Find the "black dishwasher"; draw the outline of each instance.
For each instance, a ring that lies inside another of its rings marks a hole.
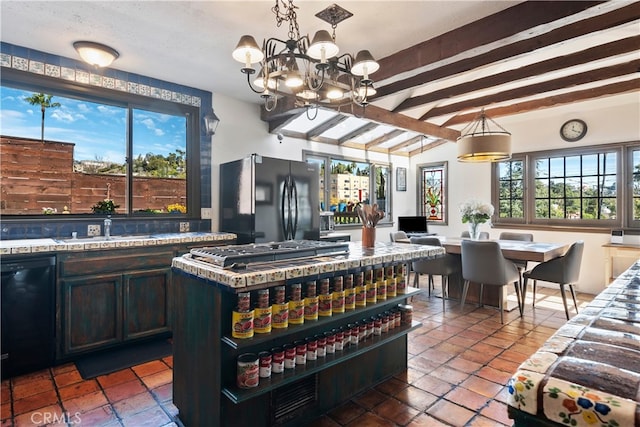
[[[54,360],[55,340],[55,256],[3,259],[1,264],[1,374],[3,379],[51,366]]]

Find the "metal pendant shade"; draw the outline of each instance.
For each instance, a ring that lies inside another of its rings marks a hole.
[[[493,162],[507,160],[511,158],[511,134],[486,115],[483,109],[478,116],[461,131],[461,135],[457,140],[458,151],[457,160],[463,162]]]

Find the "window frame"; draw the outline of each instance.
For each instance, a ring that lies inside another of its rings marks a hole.
[[[179,216],[186,219],[199,219],[201,214],[200,179],[200,108],[193,106],[109,89],[96,86],[89,86],[69,81],[7,68],[3,68],[0,85],[23,90],[46,93],[54,96],[61,96],[119,107],[127,110],[126,138],[127,162],[127,201],[128,211],[115,214],[120,218],[142,219],[147,217],[159,219],[168,217],[175,218],[174,214],[166,213],[143,213],[133,211],[133,195],[131,191],[133,183],[133,177],[130,167],[133,161],[131,154],[132,116],[131,111],[135,109],[174,115],[183,115],[186,120],[186,160],[187,170],[186,179],[187,213]],[[77,218],[94,218],[96,214],[50,215],[3,215],[3,221],[20,221],[33,218],[45,218],[49,221],[66,221]]]
[[[311,151],[303,150],[302,155],[303,161],[307,162],[311,159],[324,161],[324,198],[327,211],[330,205],[331,183],[331,161],[336,160],[348,162],[366,163],[370,166],[369,185],[370,205],[377,203],[376,186],[375,179],[377,168],[382,167],[387,169],[387,180],[386,185],[388,201],[385,205],[390,208],[389,211],[385,211],[385,217],[378,223],[379,225],[392,224],[393,197],[392,196],[393,190],[392,164],[381,162],[373,162],[356,158]],[[362,227],[361,223],[353,224],[340,224],[336,222],[335,227],[343,229]]]
[[[494,226],[517,226],[521,228],[557,229],[583,231],[608,232],[613,228],[634,229],[640,228],[640,220],[633,220],[633,199],[632,195],[633,175],[633,162],[632,153],[634,149],[640,151],[640,141],[624,142],[530,152],[514,153],[509,161],[518,160],[523,160],[524,190],[524,219],[500,218],[498,207],[491,220]],[[535,218],[535,168],[537,160],[544,159],[601,154],[607,152],[616,152],[616,218],[611,220],[605,219],[585,219]],[[498,169],[500,164],[505,162],[496,162],[491,168],[491,201],[494,206],[499,207],[499,195],[500,185]]]

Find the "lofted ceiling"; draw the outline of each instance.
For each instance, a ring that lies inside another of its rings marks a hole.
[[[620,1],[363,1],[337,1],[354,15],[336,26],[336,41],[345,52],[369,49],[380,63],[380,70],[371,75],[378,92],[364,111],[346,106],[318,110],[318,117],[311,121],[291,99],[281,98],[275,111],[261,113],[271,132],[350,147],[409,156],[454,140],[483,107],[488,115],[500,123],[500,118],[596,99],[610,101],[640,94],[640,2]],[[1,41],[77,59],[72,43],[77,40],[93,40],[114,47],[122,55],[111,67],[207,90],[245,101],[259,103],[261,98],[250,90],[231,53],[241,35],[252,34],[259,40],[273,36],[286,38],[286,28],[277,28],[271,11],[274,1],[1,1]],[[314,16],[331,2],[297,1],[300,32],[310,34],[329,25]]]

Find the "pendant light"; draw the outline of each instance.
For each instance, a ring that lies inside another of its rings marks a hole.
[[[486,115],[483,108],[477,117],[461,131],[461,136],[457,139],[458,151],[457,159],[461,162],[493,162],[507,160],[511,158],[511,134]]]

